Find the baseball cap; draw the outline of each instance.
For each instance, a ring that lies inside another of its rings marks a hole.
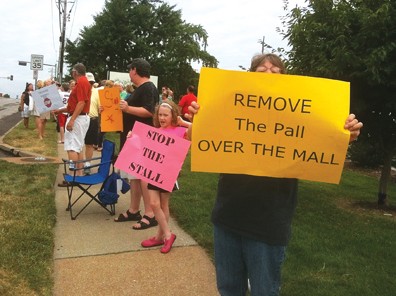
[[[86,78],[87,78],[89,82],[95,82],[95,80],[94,76],[91,72],[87,72],[86,74]]]
[[[147,77],[150,78],[150,73],[151,67],[149,63],[145,60],[141,58],[134,58],[131,63],[127,66],[128,70],[135,68],[138,75],[143,77]]]

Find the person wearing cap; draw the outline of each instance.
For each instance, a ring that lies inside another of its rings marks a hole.
[[[148,125],[153,125],[153,116],[155,109],[156,102],[158,101],[158,91],[156,87],[150,80],[150,72],[151,68],[149,63],[145,60],[140,58],[132,59],[132,63],[128,65],[130,80],[136,87],[135,91],[125,100],[120,100],[120,108],[123,113],[123,123],[124,129],[120,136],[120,151],[126,140],[128,132],[132,130],[135,122],[138,121]],[[158,223],[154,216],[154,213],[150,205],[149,194],[146,181],[137,179],[133,176],[128,174],[127,176],[122,172],[122,177],[127,177],[130,180],[131,192],[130,199],[131,197],[129,209],[126,212],[119,215],[115,222],[134,221],[138,221],[138,223],[132,226],[134,230],[143,230],[158,225]],[[143,196],[144,208],[144,212],[143,217],[140,213],[140,204],[141,196]]]
[[[98,145],[99,118],[99,94],[98,89],[94,88],[95,78],[93,74],[87,71],[86,77],[91,86],[91,96],[89,112],[88,116],[90,120],[88,130],[85,137],[85,159],[90,160],[93,156],[94,146]],[[88,160],[84,165],[84,174],[90,174],[90,163]]]
[[[55,110],[55,113],[66,112],[68,113],[65,129],[65,137],[64,148],[68,155],[68,159],[74,162],[79,160],[83,160],[84,156],[83,155],[84,141],[89,125],[89,119],[88,115],[90,108],[91,90],[91,86],[86,76],[86,68],[82,63],[78,63],[73,66],[71,75],[76,82],[76,84],[69,97],[68,104],[66,108],[59,109]],[[76,168],[82,169],[82,163],[78,163]],[[77,170],[76,175],[82,175],[82,170]],[[66,186],[68,185],[60,182],[59,186]]]

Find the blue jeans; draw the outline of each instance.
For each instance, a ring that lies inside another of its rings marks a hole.
[[[215,268],[216,266],[217,286],[219,291],[222,296],[245,296],[247,291],[249,278],[252,296],[260,295],[261,296],[275,296],[279,294],[281,273],[281,266],[284,261],[286,246],[272,246],[260,241],[253,240],[227,230],[221,227],[214,225],[214,232]]]

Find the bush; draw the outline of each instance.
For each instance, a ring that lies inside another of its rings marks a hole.
[[[364,167],[375,168],[383,164],[382,153],[380,148],[378,144],[367,141],[358,141],[352,145],[349,149],[350,159],[360,165]]]

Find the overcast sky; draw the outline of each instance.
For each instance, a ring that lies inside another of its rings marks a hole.
[[[258,41],[265,37],[265,42],[275,47],[286,47],[288,43],[276,32],[276,28],[281,26],[280,16],[285,14],[282,0],[248,0],[244,1],[222,0],[164,0],[182,11],[182,17],[187,23],[202,25],[209,35],[207,51],[219,60],[219,68],[233,70],[239,70],[239,65],[247,67],[253,55],[261,52],[261,46]],[[60,34],[59,15],[56,5],[57,0],[19,0],[11,1],[9,5],[3,5],[0,21],[1,35],[0,55],[1,59],[0,76],[0,93],[7,94],[14,98],[23,91],[26,82],[34,82],[33,75],[30,65],[24,66],[19,66],[17,61],[30,61],[32,54],[44,55],[44,64],[56,65],[59,55],[59,38]],[[71,0],[68,4],[68,9],[71,8],[70,19],[66,25],[66,37],[74,41],[83,27],[93,24],[93,16],[102,12],[105,0]],[[48,79],[54,71],[54,67],[44,65],[44,70],[38,72],[38,79]],[[292,6],[304,4],[304,0],[289,0]],[[15,76],[13,82],[5,78],[11,75]]]

